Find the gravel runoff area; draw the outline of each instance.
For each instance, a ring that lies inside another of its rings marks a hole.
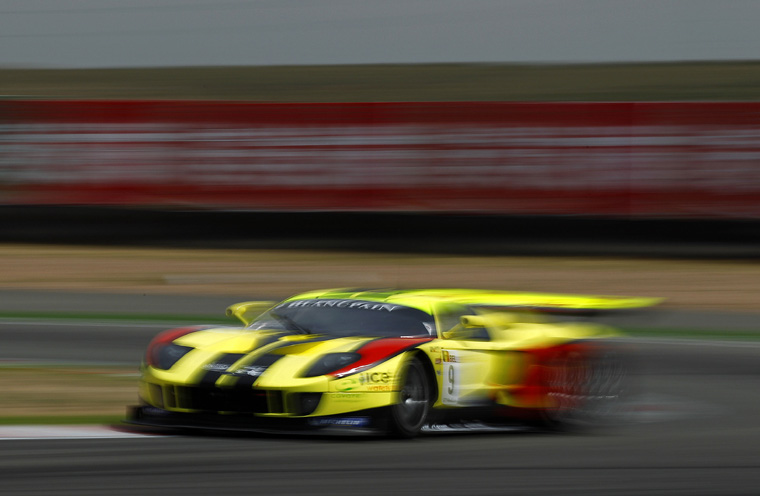
[[[282,298],[305,290],[327,287],[468,287],[522,291],[560,292],[663,297],[663,307],[687,310],[757,312],[760,292],[760,262],[738,260],[684,260],[614,257],[580,257],[475,256],[292,250],[137,248],[0,244],[0,290],[62,291],[153,295],[244,296],[249,299]]]

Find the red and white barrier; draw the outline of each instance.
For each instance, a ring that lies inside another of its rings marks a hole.
[[[425,211],[553,215],[607,215],[641,217],[760,218],[760,103],[632,103],[414,103],[276,104],[175,101],[0,101],[0,204],[114,205],[272,210]]]

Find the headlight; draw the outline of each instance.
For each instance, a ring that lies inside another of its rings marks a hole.
[[[198,326],[183,328],[173,329],[163,332],[154,338],[148,346],[146,353],[145,360],[148,365],[160,369],[167,370],[172,367],[175,363],[194,348],[174,344],[173,341],[185,335],[204,329],[205,327]]]
[[[194,348],[171,343],[157,346],[153,348],[149,362],[153,367],[164,370],[168,370],[170,368],[180,359]]]
[[[360,353],[349,352],[345,353],[332,353],[324,355],[321,357],[310,366],[304,374],[304,377],[313,377],[327,374],[336,370],[338,370],[359,360],[361,357]]]

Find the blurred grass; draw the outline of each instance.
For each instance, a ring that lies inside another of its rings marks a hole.
[[[123,417],[126,405],[135,403],[137,399],[137,367],[131,368],[112,366],[84,367],[80,366],[46,366],[30,364],[3,366],[0,375],[0,390],[4,396],[0,408],[0,425],[42,423],[46,423],[41,419],[49,419],[48,423],[56,422],[75,423],[99,423]]]
[[[760,62],[687,62],[673,63],[543,65],[491,64],[356,65],[316,66],[213,67],[130,69],[0,69],[0,96],[13,97],[77,99],[196,99],[286,102],[425,101],[519,101],[756,100],[760,99]]]
[[[125,419],[126,406],[121,414],[105,415],[91,415],[51,416],[38,416],[34,415],[11,417],[0,417],[0,426],[37,425],[117,425]]]

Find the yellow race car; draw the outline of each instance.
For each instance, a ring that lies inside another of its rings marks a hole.
[[[644,307],[657,303],[657,299],[508,292],[462,289],[387,290],[341,289],[306,292],[274,305],[263,302],[244,302],[230,306],[227,313],[241,319],[243,327],[190,327],[165,331],[149,344],[141,371],[138,406],[129,407],[128,423],[164,427],[256,430],[285,429],[311,430],[344,428],[380,431],[399,437],[413,437],[423,430],[466,422],[492,426],[521,422],[556,427],[596,422],[614,408],[626,391],[625,363],[616,340],[620,335],[613,328],[582,322],[549,321],[546,316],[552,313],[569,314]]]

